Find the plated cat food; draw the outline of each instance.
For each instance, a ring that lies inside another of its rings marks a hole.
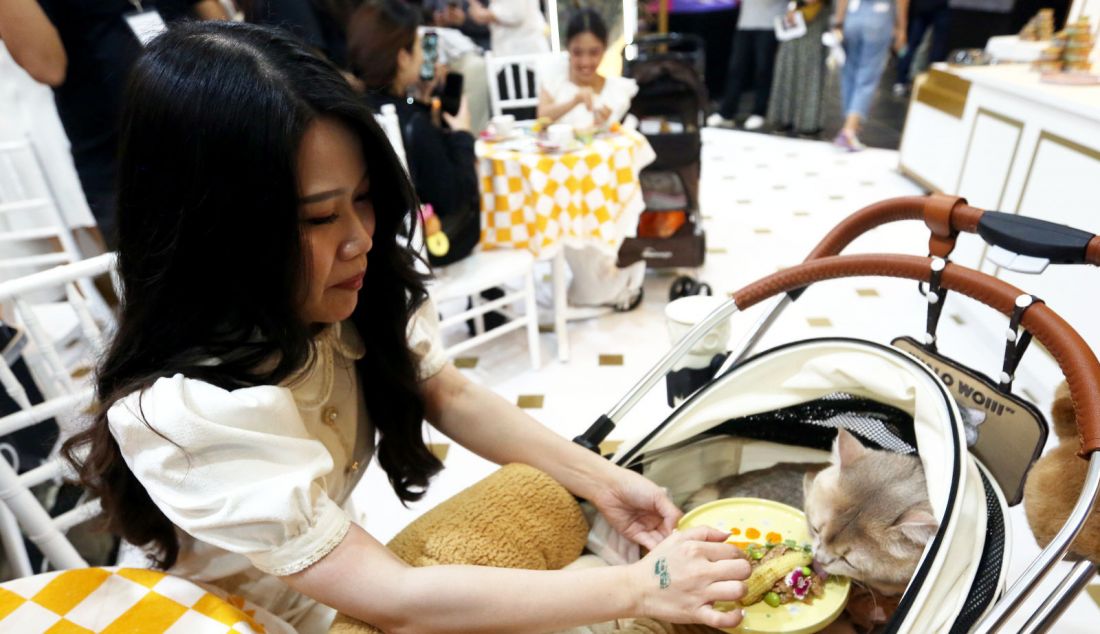
[[[740,627],[724,631],[740,634],[810,634],[824,629],[838,617],[846,604],[851,582],[847,577],[817,575],[812,568],[812,555],[807,545],[811,540],[805,516],[799,509],[773,501],[757,498],[726,498],[707,503],[688,512],[680,521],[679,528],[684,529],[696,526],[710,526],[730,533],[730,542],[745,552],[754,570],[747,581],[748,593],[741,602],[725,604],[715,603],[718,609],[744,608],[744,618]]]

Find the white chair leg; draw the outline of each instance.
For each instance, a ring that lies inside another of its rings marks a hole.
[[[34,574],[26,549],[23,542],[23,537],[15,517],[5,504],[0,503],[0,538],[2,538],[4,552],[12,567],[14,578],[28,577]],[[0,460],[5,459],[0,456]]]
[[[525,277],[525,315],[531,364],[533,369],[539,369],[541,362],[537,305],[535,293],[534,271],[532,266],[528,271]]]
[[[475,332],[475,336],[484,334],[485,332],[484,313],[479,313],[473,317]],[[468,297],[472,308],[477,308],[482,303],[479,293]]]
[[[567,324],[567,304],[565,276],[565,264],[564,247],[554,256],[552,263],[552,273],[554,292],[554,306],[553,310],[554,328],[557,341],[559,362],[569,362],[570,355],[568,337],[566,330]]]

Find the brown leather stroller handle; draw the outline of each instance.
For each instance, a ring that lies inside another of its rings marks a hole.
[[[1082,337],[1066,322],[1044,303],[1035,303],[1022,315],[1021,325],[1046,347],[1058,364],[1068,383],[1075,411],[1081,447],[1079,456],[1087,458],[1090,453],[1100,450],[1100,363]],[[882,276],[929,281],[932,258],[890,254],[856,255],[820,257],[772,274],[732,293],[737,309],[743,310],[774,295],[801,289],[819,281],[860,276]],[[1025,292],[1001,280],[959,265],[947,264],[939,281],[941,286],[968,296],[1006,315],[1012,315],[1017,297]]]
[[[856,212],[842,221],[809,254],[805,261],[839,254],[852,242],[862,234],[884,224],[902,220],[922,220],[932,233],[929,242],[929,254],[946,258],[954,248],[958,233],[963,232],[981,234],[987,243],[998,244],[1017,252],[1048,257],[1052,262],[1071,263],[1085,263],[1100,266],[1100,237],[1054,223],[1037,219],[995,212],[988,212],[968,205],[963,197],[933,194],[928,196],[899,197],[878,202]],[[1035,239],[1043,233],[1047,233],[1045,241]]]
[[[881,225],[903,220],[923,220],[932,232],[929,253],[945,258],[953,249],[957,235],[960,231],[975,233],[984,210],[969,206],[962,197],[934,194],[927,196],[898,197],[878,202],[863,208],[846,218],[829,232],[807,257],[806,261],[822,257],[838,255],[852,242],[861,235]]]

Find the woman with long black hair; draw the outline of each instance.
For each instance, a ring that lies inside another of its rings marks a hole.
[[[89,490],[100,497],[108,526],[174,573],[219,585],[267,608],[305,633],[326,631],[334,608],[390,632],[533,632],[639,614],[729,628],[740,622],[740,612],[720,613],[710,603],[741,598],[749,566],[719,531],[703,529],[671,534],[679,512],[655,484],[572,444],[457,372],[441,353],[435,316],[409,248],[396,237],[417,202],[400,164],[372,116],[333,65],[279,31],[239,24],[178,25],[152,42],[136,64],[126,93],[120,159],[118,262],[123,294],[118,325],[97,371],[98,408],[90,427],[65,446]],[[352,521],[344,503],[374,453],[400,499],[418,500],[442,464],[426,448],[421,426],[424,419],[457,442],[493,462],[525,462],[550,474],[573,493],[591,501],[618,531],[652,551],[637,564],[593,570],[535,572],[470,566],[408,567]]]

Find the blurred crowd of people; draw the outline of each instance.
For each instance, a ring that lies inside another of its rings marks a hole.
[[[467,215],[477,211],[472,135],[487,127],[490,111],[484,52],[507,56],[550,51],[545,8],[536,0],[8,0],[0,8],[0,37],[14,59],[35,79],[51,86],[85,196],[109,247],[113,242],[114,192],[119,101],[128,71],[142,47],[142,30],[161,28],[181,19],[218,20],[234,19],[287,28],[327,58],[376,106],[395,105],[410,154],[409,167],[421,197],[444,215],[461,206]],[[751,130],[768,129],[817,137],[825,126],[823,100],[828,59],[846,58],[839,73],[843,123],[834,143],[847,150],[863,149],[859,136],[891,51],[898,55],[895,95],[907,94],[919,43],[931,29],[928,61],[940,61],[947,56],[948,0],[746,0],[699,4],[689,0],[672,0],[673,28],[702,29],[708,48],[708,79],[717,105],[707,124]],[[570,43],[578,34],[564,34],[579,84],[552,77],[544,78],[538,115],[590,125],[623,118],[630,104],[629,82],[594,74],[608,45],[607,26],[601,22],[599,29],[587,24],[577,46]],[[727,14],[731,6],[737,15],[734,37],[723,20],[687,17]],[[750,88],[756,92],[744,119],[739,113],[742,94]],[[595,10],[569,11],[580,20],[601,19]],[[440,103],[445,91],[450,91],[451,103]],[[714,60],[729,49],[728,61]]]

